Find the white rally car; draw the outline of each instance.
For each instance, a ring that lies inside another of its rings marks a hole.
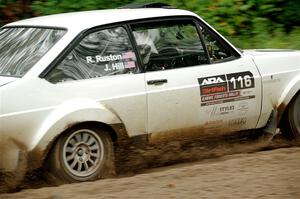
[[[300,137],[300,51],[289,50],[238,50],[202,19],[192,12],[160,6],[156,3],[141,7],[71,13],[34,18],[9,24],[0,28],[0,172],[8,172],[16,170],[19,166],[22,154],[26,154],[28,169],[34,169],[46,165],[55,176],[67,182],[93,180],[102,176],[107,170],[113,159],[113,146],[121,139],[143,137],[150,141],[157,137],[179,133],[183,136],[195,131],[202,135],[219,135],[251,129],[267,128],[271,125],[278,127],[285,125],[286,132],[295,137]]]

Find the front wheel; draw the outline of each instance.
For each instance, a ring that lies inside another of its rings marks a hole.
[[[300,139],[300,94],[298,94],[293,100],[289,106],[287,111],[287,115],[286,122],[288,129],[290,132],[291,137],[296,139]]]
[[[103,177],[106,173],[110,173],[113,168],[113,147],[111,139],[107,132],[94,127],[86,126],[82,126],[73,129],[68,132],[60,137],[53,149],[50,155],[50,160],[49,169],[54,176],[58,177],[61,181],[66,182],[91,181]]]

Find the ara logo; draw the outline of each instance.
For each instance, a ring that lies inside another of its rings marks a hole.
[[[201,86],[215,84],[224,83],[226,80],[225,75],[221,75],[219,76],[215,76],[211,77],[201,78],[199,79],[199,83]]]
[[[219,77],[212,77],[210,78],[204,79],[201,85],[205,85],[214,84],[226,82],[221,78]]]

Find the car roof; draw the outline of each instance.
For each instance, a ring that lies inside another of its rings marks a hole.
[[[11,26],[33,26],[58,27],[70,29],[77,29],[81,30],[97,26],[114,23],[133,20],[152,18],[170,16],[196,16],[195,14],[189,11],[177,9],[153,8],[142,8],[138,9],[113,9],[90,11],[76,12],[52,15],[33,18],[19,21],[11,23],[6,25],[6,27]]]

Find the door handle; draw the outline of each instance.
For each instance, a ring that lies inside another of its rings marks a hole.
[[[159,85],[167,83],[169,81],[166,79],[160,79],[158,80],[151,80],[147,81],[147,84],[150,85]]]

